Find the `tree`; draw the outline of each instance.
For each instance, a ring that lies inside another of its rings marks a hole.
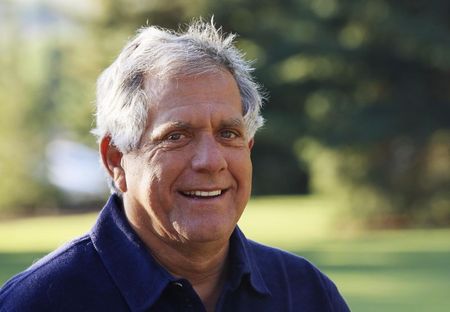
[[[450,38],[450,4],[442,0],[424,1],[350,0],[294,0],[272,1],[267,0],[193,1],[146,1],[102,0],[87,12],[75,10],[64,1],[52,9],[76,26],[76,36],[60,36],[59,44],[52,44],[53,62],[40,79],[48,82],[34,84],[31,90],[46,90],[29,103],[26,110],[32,117],[44,103],[48,103],[47,129],[58,129],[94,146],[93,138],[88,135],[92,119],[95,79],[117,54],[125,41],[139,27],[148,23],[176,29],[179,24],[199,16],[207,18],[214,15],[216,23],[223,26],[224,32],[238,32],[238,45],[250,60],[255,60],[257,80],[261,82],[270,95],[264,110],[267,124],[257,136],[254,152],[254,194],[322,192],[342,197],[355,214],[399,225],[415,224],[450,225],[450,199],[447,191],[450,184],[449,126]],[[46,132],[37,136],[42,144],[48,136]],[[58,116],[59,124],[52,123],[48,116]],[[39,185],[46,185],[42,180],[36,180]]]
[[[244,46],[259,60],[257,74],[272,95],[265,111],[269,121],[262,141],[270,141],[276,150],[294,150],[309,170],[313,187],[316,191],[337,192],[349,195],[345,197],[358,214],[383,216],[382,221],[393,216],[397,222],[418,222],[443,225],[450,223],[450,205],[448,189],[450,185],[449,152],[450,95],[448,91],[450,62],[446,56],[450,51],[449,23],[450,5],[444,1],[372,1],[305,0],[276,2],[266,1],[254,1],[214,2],[218,22],[242,35]]]

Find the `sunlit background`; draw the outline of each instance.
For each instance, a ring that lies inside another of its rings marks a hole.
[[[351,305],[361,311],[444,311],[450,304],[443,289],[450,289],[450,73],[450,2],[443,0],[410,0],[404,1],[356,0],[189,0],[85,0],[69,1],[47,0],[0,0],[0,219],[0,268],[0,283],[41,255],[71,237],[89,229],[96,215],[79,213],[100,209],[108,193],[98,158],[96,142],[89,132],[93,125],[96,78],[113,60],[139,27],[154,24],[174,29],[198,16],[211,18],[227,32],[238,32],[237,45],[254,64],[256,77],[269,95],[263,111],[267,124],[257,135],[252,157],[254,164],[254,197],[240,225],[257,239],[309,257],[336,280]],[[419,300],[421,292],[434,297],[434,304]]]

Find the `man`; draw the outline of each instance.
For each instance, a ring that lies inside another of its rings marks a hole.
[[[97,97],[97,127],[94,133],[99,137],[100,155],[114,191],[90,233],[60,248],[8,282],[0,292],[1,311],[348,311],[346,304],[331,281],[303,258],[247,240],[236,225],[250,197],[252,167],[250,157],[255,131],[264,123],[260,114],[261,96],[250,74],[251,69],[233,45],[233,36],[225,36],[211,24],[196,21],[185,32],[176,33],[154,27],[145,28],[126,46],[117,59],[99,78]]]

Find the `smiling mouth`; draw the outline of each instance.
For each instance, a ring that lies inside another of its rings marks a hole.
[[[215,198],[220,196],[226,192],[226,190],[221,190],[205,191],[196,190],[192,191],[182,191],[180,192],[183,196],[191,198],[206,199]]]

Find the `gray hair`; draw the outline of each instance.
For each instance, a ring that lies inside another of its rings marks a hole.
[[[152,101],[151,97],[159,95],[145,91],[145,79],[150,79],[158,81],[166,81],[177,76],[194,75],[215,72],[219,69],[227,70],[233,75],[240,92],[247,135],[251,139],[263,124],[264,120],[260,113],[263,97],[259,86],[253,79],[251,74],[254,68],[244,59],[243,54],[232,44],[235,38],[233,34],[224,35],[221,28],[216,28],[213,22],[205,23],[200,19],[191,23],[186,30],[177,32],[153,26],[145,27],[139,30],[136,36],[129,41],[115,61],[101,74],[97,82],[96,117],[96,127],[92,132],[100,140],[106,136],[110,136],[112,143],[124,154],[137,148],[146,127],[149,105]]]

